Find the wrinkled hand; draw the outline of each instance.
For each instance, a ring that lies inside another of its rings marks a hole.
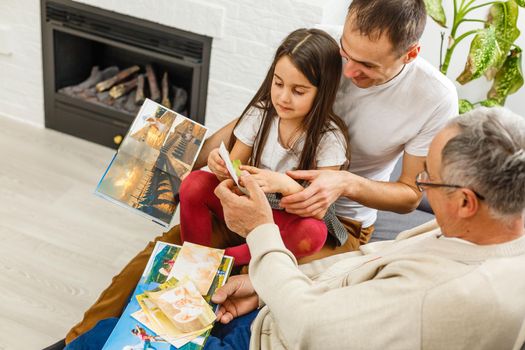
[[[221,202],[226,225],[233,231],[243,237],[245,237],[255,228],[263,224],[269,223],[273,223],[273,218],[271,209],[264,193],[251,175],[242,175],[241,180],[248,192],[249,196],[236,194],[236,186],[232,179],[228,179],[220,183],[216,188],[214,192]]]
[[[219,153],[219,149],[215,148],[209,153],[208,160],[207,164],[209,168],[217,177],[221,181],[222,181],[231,177],[226,167],[226,165]]]
[[[281,205],[286,211],[300,216],[322,218],[330,205],[336,201],[345,191],[345,176],[347,172],[335,170],[299,170],[295,171],[288,171],[287,174],[294,179],[299,180],[308,180],[311,184],[302,191],[282,198]]]
[[[226,324],[235,318],[248,313],[254,310],[258,307],[259,301],[258,297],[253,287],[248,275],[239,275],[230,277],[227,283],[223,286],[216,290],[212,297],[213,302],[220,305],[217,315],[217,321]]]
[[[241,170],[247,171],[251,174],[253,178],[265,193],[273,193],[277,192],[286,195],[294,193],[302,190],[302,186],[286,174],[273,171],[265,169],[260,169],[252,166],[242,165]]]

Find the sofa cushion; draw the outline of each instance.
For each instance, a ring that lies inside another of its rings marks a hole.
[[[416,210],[407,214],[399,214],[391,212],[381,211],[378,212],[377,220],[374,225],[375,229],[373,233],[370,242],[374,241],[395,239],[398,234],[403,231],[417,226],[434,219],[434,215],[421,210]]]

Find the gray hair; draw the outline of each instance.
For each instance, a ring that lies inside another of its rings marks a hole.
[[[525,119],[504,108],[483,108],[475,109],[451,120],[448,126],[459,128],[460,133],[448,141],[442,152],[442,162],[441,177],[447,183],[456,184],[470,188],[483,195],[492,215],[501,218],[523,214],[525,210]]]

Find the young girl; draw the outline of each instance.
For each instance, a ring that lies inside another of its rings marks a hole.
[[[302,186],[284,173],[288,170],[299,169],[339,169],[349,161],[348,133],[344,123],[332,110],[339,83],[342,63],[337,42],[324,32],[316,29],[299,29],[288,35],[278,48],[271,66],[261,86],[238,120],[229,145],[231,159],[240,159],[243,164],[250,164],[241,168],[251,173],[265,192],[276,195],[269,197],[272,207],[278,208],[278,198],[303,190]],[[212,214],[223,221],[223,214],[220,202],[213,192],[218,183],[229,176],[223,162],[214,166],[215,174],[203,171],[194,171],[181,183],[180,194],[181,240],[208,246],[212,246]],[[298,258],[313,254],[322,248],[327,238],[327,227],[321,218],[304,218],[274,209],[274,221],[279,227],[285,246]],[[226,248],[225,254],[235,257],[235,265],[246,265],[251,258],[246,244]],[[215,150],[210,153],[209,164],[217,154]]]

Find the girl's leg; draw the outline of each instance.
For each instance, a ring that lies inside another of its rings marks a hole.
[[[274,220],[279,227],[281,232],[281,236],[286,247],[293,253],[296,258],[301,258],[312,254],[320,250],[326,242],[327,236],[327,228],[324,222],[320,220],[312,218],[305,218],[279,210],[274,210],[273,212]]]
[[[251,257],[248,246],[246,243],[240,245],[226,248],[224,254],[230,256],[234,257],[234,266],[239,266],[246,265],[250,262]]]
[[[327,228],[323,221],[311,218],[305,218],[279,210],[272,210],[273,214],[274,220],[280,230],[281,236],[285,245],[298,259],[312,254],[320,250],[326,241],[327,235]],[[247,244],[243,244],[238,246],[227,248],[224,253],[234,257],[236,266],[248,264],[251,258]]]
[[[180,215],[181,237],[183,242],[187,241],[198,244],[207,246],[211,246],[212,228],[212,212],[222,219],[223,211],[219,199],[215,196],[214,191],[219,181],[213,173],[198,170],[190,173],[183,181],[180,188]]]

